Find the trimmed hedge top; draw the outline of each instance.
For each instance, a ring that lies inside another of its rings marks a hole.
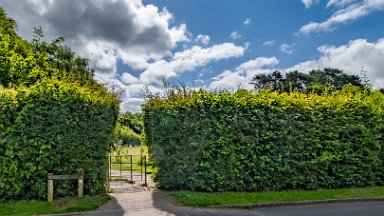
[[[113,129],[118,115],[118,101],[110,95],[101,93],[92,95],[91,90],[74,84],[69,84],[58,81],[47,81],[35,85],[30,88],[20,88],[16,90],[6,89],[0,89],[0,115],[2,120],[0,124],[1,129],[0,140],[0,199],[28,199],[35,198],[44,199],[46,195],[46,179],[48,171],[57,174],[74,174],[78,168],[83,168],[85,172],[85,193],[90,194],[105,193],[105,186],[108,160],[107,156],[112,140]],[[58,182],[55,192],[55,196],[68,195],[76,192],[74,181]]]
[[[378,91],[371,94],[357,87],[347,86],[337,93],[327,92],[322,95],[297,93],[282,93],[263,91],[256,94],[241,89],[234,94],[207,92],[203,90],[181,94],[173,93],[166,99],[155,97],[149,99],[144,107],[144,117],[146,140],[155,163],[159,167],[155,178],[163,188],[211,191],[258,191],[292,189],[309,189],[375,185],[383,184],[383,114],[383,106],[384,96]]]

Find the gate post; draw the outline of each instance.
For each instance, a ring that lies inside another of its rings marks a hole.
[[[84,173],[83,169],[79,169],[78,172],[78,197],[83,197],[84,185],[84,180],[83,182],[84,177]]]
[[[130,155],[130,177],[132,182],[133,180],[133,170],[132,172],[133,168],[133,162],[132,157],[134,156]]]
[[[147,181],[147,171],[146,167],[147,169],[146,157],[144,154],[144,170],[145,180],[145,184],[148,188]]]
[[[47,190],[47,200],[48,202],[52,202],[53,200],[53,173],[48,173],[48,178],[47,176],[48,181]]]

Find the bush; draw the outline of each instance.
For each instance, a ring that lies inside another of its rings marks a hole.
[[[155,97],[149,98],[144,107],[144,121],[146,141],[155,164],[158,168],[155,178],[163,188],[211,191],[266,191],[271,190],[333,188],[384,184],[382,176],[383,168],[382,133],[383,117],[382,112],[384,97],[379,91],[370,95],[356,87],[347,86],[338,93],[323,92],[324,95],[296,93],[282,93],[262,91],[257,95],[240,89],[236,94],[224,93],[211,93],[202,90],[186,94],[170,93],[166,99]]]
[[[108,153],[112,140],[113,129],[118,115],[118,102],[115,97],[104,90],[95,91],[89,88],[54,80],[44,80],[29,88],[21,87],[15,90],[7,89],[0,89],[0,115],[1,119],[0,126],[1,130],[0,143],[0,200],[17,199],[30,199],[35,198],[44,199],[46,195],[47,172],[51,172],[55,174],[74,174],[78,168],[84,168],[85,178],[85,193],[92,195],[105,192],[106,175],[108,166]],[[76,182],[70,181],[55,181],[55,196],[67,195],[76,192]]]
[[[119,146],[140,146],[141,144],[141,134],[138,134],[128,127],[121,124],[122,123],[117,123],[115,131],[114,139],[115,141],[116,147]]]

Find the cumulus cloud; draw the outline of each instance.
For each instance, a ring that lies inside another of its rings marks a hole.
[[[1,3],[10,16],[15,18],[19,25],[22,35],[30,38],[32,33],[32,27],[37,25],[43,27],[49,39],[61,36],[65,37],[67,42],[76,52],[81,54],[90,59],[97,72],[114,72],[117,58],[134,68],[144,68],[148,60],[159,59],[165,55],[169,54],[170,50],[175,47],[178,42],[184,41],[188,41],[186,25],[182,24],[174,26],[170,25],[173,15],[165,8],[160,10],[155,5],[144,5],[141,0],[116,0],[112,1],[92,0],[70,0],[66,1],[56,0],[18,0],[12,1],[8,0]]]
[[[195,41],[200,42],[205,45],[208,45],[210,41],[210,36],[208,35],[204,35],[200,34],[196,36]]]
[[[167,79],[178,76],[186,72],[195,70],[196,68],[205,66],[212,62],[230,58],[240,57],[244,54],[246,47],[237,46],[232,43],[225,43],[203,48],[199,46],[194,46],[186,50],[174,53],[168,60],[162,59],[148,64],[147,68],[137,77],[128,72],[124,72],[118,79],[109,77],[105,78],[103,82],[116,92],[118,92],[119,97],[122,101],[120,105],[120,111],[123,112],[127,110],[134,112],[140,108],[137,98],[142,98],[144,94],[144,90],[148,89],[153,93],[162,93],[162,83],[163,79]],[[129,104],[134,101],[135,103]]]
[[[138,78],[134,77],[134,76],[127,72],[126,72],[122,74],[121,77],[122,82],[124,82],[126,84],[135,84],[139,83],[139,82]]]
[[[288,54],[292,54],[293,52],[292,46],[288,44],[282,44],[279,48],[280,52]]]
[[[331,67],[340,69],[349,74],[359,75],[363,67],[374,87],[384,87],[384,75],[383,71],[384,65],[384,37],[375,42],[369,42],[364,39],[351,40],[348,44],[339,46],[322,46],[317,49],[321,55],[319,59],[300,63],[290,68],[287,68],[286,71],[296,70],[305,72],[314,69],[320,69],[326,67]]]
[[[164,78],[169,79],[167,78],[175,77],[182,73],[196,69],[198,67],[203,66],[211,62],[224,59],[239,57],[243,55],[246,47],[237,46],[232,43],[222,43],[224,44],[215,45],[207,48],[203,48],[198,46],[194,46],[190,49],[175,53],[169,61],[163,59],[155,62],[149,65],[145,71],[140,75],[140,79],[144,84],[159,83]]]
[[[310,22],[300,28],[296,35],[306,35],[312,33],[330,31],[336,30],[337,25],[346,23],[351,22],[360,18],[366,16],[375,11],[380,11],[384,10],[384,0],[364,0],[363,2],[349,1],[336,1],[330,0],[327,5],[327,7],[333,6],[337,7],[336,11],[325,21],[321,22]]]
[[[230,37],[234,40],[240,39],[242,36],[239,32],[235,31],[233,32],[231,32]]]
[[[249,84],[252,79],[256,74],[267,73],[272,72],[274,66],[276,66],[279,62],[276,57],[260,57],[243,63],[233,70],[226,70],[221,73],[213,78],[214,81],[209,85],[208,89],[212,90],[219,89],[235,89],[240,86],[240,87],[248,89],[252,89],[252,85]]]
[[[144,102],[144,99],[142,98],[129,98],[121,102],[121,108],[120,112],[124,113],[128,111],[135,113],[137,113],[141,111],[141,106]]]

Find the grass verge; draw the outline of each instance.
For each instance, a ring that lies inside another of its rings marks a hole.
[[[384,187],[368,187],[366,188],[331,189],[325,189],[310,191],[297,190],[276,192],[198,192],[180,191],[168,192],[170,196],[175,198],[176,201],[183,205],[198,207],[213,207],[228,206],[244,207],[244,208],[252,206],[254,204],[280,202],[288,202],[305,201],[318,200],[341,199],[364,198],[371,198],[384,197]]]
[[[26,216],[30,215],[53,214],[62,213],[77,212],[88,211],[93,210],[97,208],[108,201],[109,197],[105,195],[103,196],[97,196],[78,198],[69,197],[55,200],[51,204],[46,201],[38,201],[34,200],[30,201],[15,201],[0,203],[0,216]]]

